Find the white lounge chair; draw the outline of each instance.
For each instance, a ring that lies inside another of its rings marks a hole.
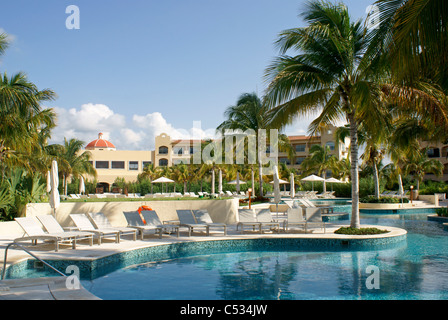
[[[305,229],[306,231],[306,221],[304,218],[302,208],[297,207],[293,208],[292,207],[288,209],[287,214],[287,218],[284,222],[284,228],[285,232],[287,232],[289,227],[292,226],[302,225]]]
[[[214,223],[206,209],[201,209],[197,210],[192,210],[194,216],[197,223],[201,224],[205,224],[211,228],[223,228],[224,235],[227,235],[227,225],[224,223]]]
[[[160,239],[162,236],[162,232],[163,232],[162,228],[155,226],[150,225],[146,225],[143,221],[138,211],[133,211],[129,212],[123,212],[124,215],[127,221],[129,229],[130,228],[135,228],[139,232],[141,240],[145,239],[144,238],[144,235],[148,233],[154,232],[154,234],[158,233]]]
[[[270,209],[262,209],[256,211],[256,219],[261,225],[261,231],[262,233],[262,228],[267,226],[271,229],[274,228],[278,233],[279,229],[279,225],[280,226],[278,222],[273,221],[272,215]]]
[[[54,242],[55,247],[54,248],[57,253],[59,250],[59,245],[63,243],[69,243],[73,249],[76,249],[76,241],[77,237],[75,235],[64,232],[60,233],[50,233],[46,232],[42,229],[41,224],[31,217],[24,217],[20,218],[15,218],[15,220],[20,226],[24,230],[25,236],[15,239],[14,242],[31,241],[33,245],[37,245],[38,240],[46,241],[50,241]]]
[[[188,229],[188,235],[191,236],[191,234],[194,230],[196,228],[205,228],[207,236],[211,235],[210,234],[209,231],[209,227],[207,224],[203,223],[197,223],[191,210],[176,210],[180,222],[180,226],[187,227]]]
[[[322,218],[322,208],[305,208],[306,223],[305,226],[305,232],[307,232],[308,226],[311,225],[316,225],[314,224],[320,225],[323,229],[326,234],[326,230],[325,223]]]
[[[64,230],[64,229],[55,218],[53,215],[39,215],[35,217],[41,222],[42,226],[43,225],[47,232],[52,233],[65,233],[68,235],[74,235],[76,238],[76,240],[80,240],[85,239],[89,240],[90,245],[92,246],[93,244],[93,238],[94,234],[92,232],[80,231],[68,231]]]
[[[255,211],[254,209],[238,209],[238,215],[239,221],[238,221],[236,230],[238,231],[238,228],[241,227],[241,232],[244,233],[244,226],[252,226],[253,231],[255,231],[255,227],[259,229],[259,233],[262,233],[262,228],[261,223],[257,221]]]
[[[95,233],[98,238],[98,244],[101,244],[102,238],[113,237],[115,238],[115,242],[118,243],[120,242],[120,231],[116,230],[106,229],[97,229],[92,223],[88,217],[84,214],[70,214],[70,217],[76,226],[80,231],[85,231]]]
[[[157,227],[162,229],[162,231],[159,235],[161,238],[162,232],[170,233],[173,231],[176,232],[178,238],[179,236],[179,225],[171,224],[163,224],[160,219],[155,210],[144,210],[140,213],[145,221],[145,225]]]
[[[99,213],[88,213],[88,215],[92,222],[94,226],[98,229],[102,229],[115,230],[120,232],[120,236],[127,235],[132,235],[134,241],[136,240],[137,236],[137,230],[134,228],[120,227],[116,227],[112,226],[112,225],[107,218],[102,212],[97,212]]]

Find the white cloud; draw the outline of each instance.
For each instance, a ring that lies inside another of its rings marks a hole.
[[[133,115],[129,121],[125,116],[114,112],[111,108],[103,104],[95,104],[89,103],[81,106],[79,109],[73,108],[69,110],[58,107],[54,108],[58,118],[57,126],[52,133],[52,139],[48,143],[62,143],[64,139],[76,138],[88,143],[97,138],[99,132],[103,133],[105,138],[111,142],[120,150],[154,150],[155,137],[162,133],[166,133],[174,139],[209,138],[214,138],[215,128],[204,130],[194,123],[191,129],[176,128],[166,120],[160,112],[156,112],[144,115]]]
[[[16,40],[16,36],[7,32],[5,29],[1,28],[0,29],[0,34],[7,34],[7,37],[6,38],[10,45],[11,44]]]

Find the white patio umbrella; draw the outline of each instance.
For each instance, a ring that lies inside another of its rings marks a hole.
[[[85,193],[85,184],[83,176],[80,176],[79,192],[81,194]]]
[[[294,175],[291,171],[290,178],[290,197],[293,199],[295,196],[295,186],[294,179]]]
[[[276,204],[277,218],[278,220],[278,205],[281,200],[280,189],[280,185],[279,180],[278,167],[276,166],[273,167],[274,172],[273,176],[274,180],[273,179],[274,189],[274,203]]]
[[[314,182],[317,181],[324,181],[325,183],[325,179],[321,177],[315,175],[311,175],[306,177],[300,180],[305,181],[311,181],[312,183],[312,191],[314,191]]]
[[[236,185],[236,189],[238,193],[240,188],[239,185],[242,184],[246,184],[246,182],[242,180],[239,179],[239,172],[237,172],[237,177],[236,179],[229,182],[227,183],[229,184]]]
[[[46,189],[47,193],[50,193],[51,191],[51,173],[49,170],[47,173],[47,184]]]
[[[333,178],[331,178],[324,180],[328,183],[345,183],[341,181],[332,177]],[[333,191],[333,185],[331,185],[331,191]]]
[[[60,197],[58,189],[59,184],[58,169],[58,165],[56,160],[53,160],[50,172],[50,184],[51,188],[49,200],[50,205],[53,210],[53,213],[56,218],[56,209],[59,207],[60,203]]]
[[[162,183],[162,193],[163,191],[163,183],[174,183],[175,181],[165,177],[161,177],[157,179],[151,182],[154,183]]]

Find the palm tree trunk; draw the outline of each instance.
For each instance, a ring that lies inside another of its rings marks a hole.
[[[67,188],[68,176],[66,175],[64,175],[64,195],[67,196],[67,192],[68,186]]]
[[[263,182],[262,178],[263,180],[262,173],[262,164],[260,159],[259,164],[259,193],[260,197],[263,197]]]
[[[211,184],[212,182],[211,189],[211,193],[214,194],[215,192],[215,172],[213,167],[212,172],[212,179]]]
[[[260,144],[259,142],[258,151],[258,156],[259,174],[259,193],[260,197],[263,197],[263,183],[262,166],[262,160],[261,153],[262,155],[262,150],[260,150]]]
[[[374,193],[376,198],[379,199],[380,195],[379,185],[379,181],[378,168],[376,163],[374,160],[373,165],[374,177],[374,181],[375,193]]]
[[[350,112],[348,116],[350,128],[350,138],[351,142],[350,147],[351,159],[352,193],[352,204],[351,227],[359,229],[360,228],[359,207],[359,175],[358,152],[358,132],[357,125],[354,112]]]

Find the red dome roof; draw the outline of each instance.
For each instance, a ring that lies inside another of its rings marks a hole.
[[[116,147],[110,142],[102,138],[103,134],[101,133],[100,132],[98,139],[95,140],[89,143],[86,147],[86,149],[103,148],[111,148],[115,149]]]

